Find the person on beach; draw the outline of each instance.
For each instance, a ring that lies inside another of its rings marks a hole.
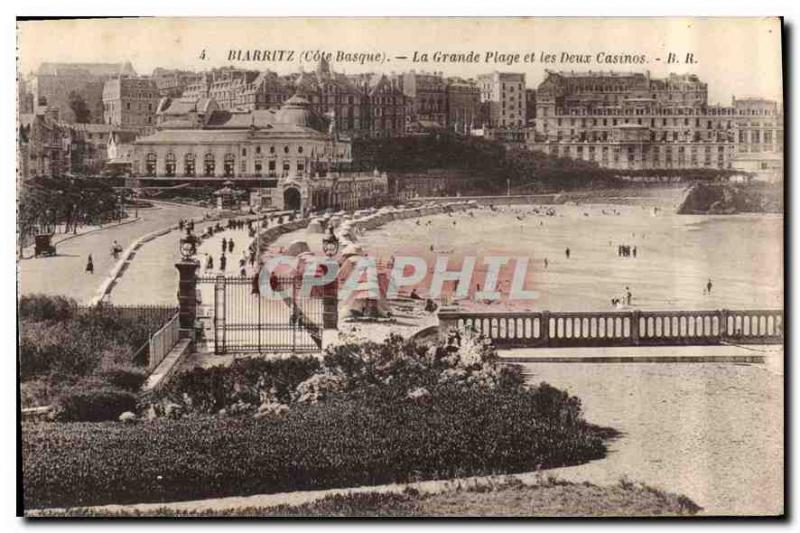
[[[91,253],[88,257],[88,259],[86,267],[86,272],[93,274],[94,272],[94,268],[93,261]]]

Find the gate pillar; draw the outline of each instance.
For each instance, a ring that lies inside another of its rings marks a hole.
[[[177,295],[179,307],[179,322],[182,337],[194,337],[196,319],[197,317],[197,271],[199,267],[199,262],[190,259],[176,263],[175,265],[179,273],[179,282]]]
[[[335,279],[323,287],[322,303],[323,307],[322,314],[322,348],[325,349],[327,345],[334,341],[338,334],[338,279]]]

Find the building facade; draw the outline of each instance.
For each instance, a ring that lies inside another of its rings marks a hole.
[[[759,123],[758,129],[772,131],[769,146],[777,146],[777,119],[769,121],[770,127],[761,128],[762,121],[741,114],[736,105],[728,107],[707,104],[707,84],[693,74],[671,75],[662,79],[651,78],[649,73],[588,72],[570,73],[548,71],[537,92],[535,127],[526,140],[528,148],[558,156],[595,162],[603,167],[622,169],[680,169],[693,168],[734,169],[733,162],[740,150],[738,146],[753,137],[738,134],[743,122]]]
[[[447,128],[455,132],[464,135],[468,135],[475,128],[482,126],[481,111],[481,95],[479,87],[470,80],[455,77],[446,79],[447,115]]]
[[[447,101],[447,83],[440,72],[429,73],[412,71],[396,76],[396,83],[406,98],[406,113],[407,129],[414,129],[414,122],[418,125],[420,129],[445,129],[447,125],[448,112]]]
[[[732,104],[736,127],[736,150],[732,163],[734,169],[753,174],[758,178],[769,181],[777,181],[783,179],[784,167],[784,128],[782,107],[775,101],[759,98],[751,98],[737,99],[733,97]]]
[[[45,98],[49,106],[58,112],[59,120],[69,123],[81,122],[100,123],[104,122],[103,103],[103,91],[106,80],[121,76],[135,77],[136,73],[130,63],[121,64],[91,63],[42,63],[32,79],[32,90],[34,101]],[[83,101],[87,116],[83,117],[76,116],[76,97]]]
[[[343,206],[345,201],[355,200],[358,205],[386,194],[385,176],[359,175],[349,172],[352,155],[350,141],[331,132],[329,121],[314,111],[311,102],[296,94],[277,109],[245,111],[222,109],[213,98],[162,99],[158,108],[158,132],[132,142],[131,161],[131,174],[143,181],[211,183],[232,180],[244,187],[261,189],[260,196],[265,199],[265,206],[299,210]]]
[[[364,95],[361,113],[361,132],[352,131],[357,136],[364,136],[375,138],[400,136],[405,133],[406,123],[406,98],[394,79],[382,74],[370,73],[348,77],[351,81],[360,91]]]
[[[18,176],[23,179],[34,177],[61,177],[70,171],[71,163],[72,133],[69,128],[59,123],[55,118],[55,113],[48,113],[46,102],[41,100],[34,113],[20,114],[18,127],[17,144]]]
[[[151,78],[155,84],[160,97],[181,97],[189,85],[193,84],[198,79],[198,74],[192,71],[187,71],[175,69],[169,69],[157,68],[152,71]]]
[[[496,72],[479,76],[477,81],[480,89],[481,101],[487,104],[486,108],[488,121],[487,126],[491,128],[521,128],[525,126],[526,118],[526,100],[525,77],[523,73]]]
[[[137,78],[119,77],[105,82],[103,91],[104,123],[118,128],[137,129],[146,132],[154,129],[156,108],[160,99],[159,92],[154,80],[147,78]]]

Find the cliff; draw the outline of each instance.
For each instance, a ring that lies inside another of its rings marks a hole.
[[[678,214],[725,214],[748,213],[783,213],[783,184],[765,184],[698,183],[688,189],[678,210]]]

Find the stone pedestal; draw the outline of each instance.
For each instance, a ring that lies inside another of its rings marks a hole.
[[[183,260],[175,264],[179,274],[179,284],[177,296],[179,305],[179,322],[182,336],[191,336],[193,337],[197,315],[197,272],[200,265],[198,260]]]
[[[338,280],[334,280],[323,287],[323,297],[322,295],[323,311],[322,315],[323,323],[323,329],[327,330],[330,329],[334,330],[338,329]]]

